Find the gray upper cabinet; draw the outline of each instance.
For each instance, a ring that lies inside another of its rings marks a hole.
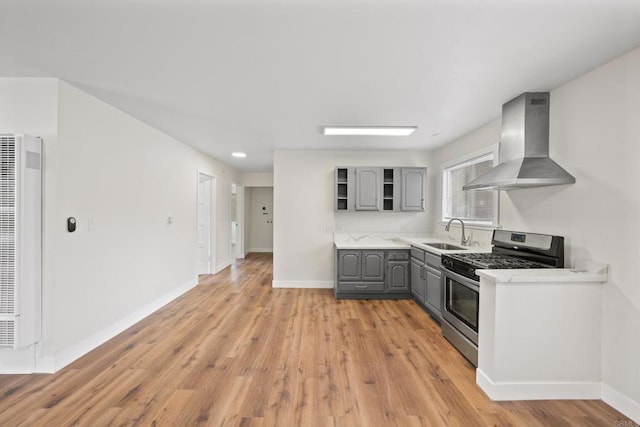
[[[426,168],[408,167],[336,167],[334,174],[334,194],[335,210],[347,212],[360,211],[384,211],[388,212],[411,211],[425,211],[425,186]]]
[[[354,187],[353,176],[351,169],[338,167],[335,170],[334,182],[335,180],[335,211],[351,211],[354,209],[353,202]]]
[[[382,169],[377,167],[367,167],[365,168],[355,168],[355,174],[356,186],[355,190],[356,194],[356,200],[355,209],[358,210],[379,211],[380,207],[383,178],[382,175]]]
[[[401,185],[401,210],[406,211],[421,211],[425,210],[425,193],[424,188],[426,169],[424,168],[402,168],[401,171],[402,180]]]

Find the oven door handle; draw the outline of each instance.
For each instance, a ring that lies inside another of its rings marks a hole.
[[[445,268],[443,270],[443,274],[449,277],[464,286],[468,288],[477,292],[479,291],[479,282],[474,281],[466,277],[453,272]],[[445,282],[446,284],[446,277]]]

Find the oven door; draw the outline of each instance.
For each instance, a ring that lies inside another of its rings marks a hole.
[[[478,340],[479,287],[479,283],[450,271],[445,268],[443,271],[444,291],[443,318],[457,330],[465,336],[477,346]]]

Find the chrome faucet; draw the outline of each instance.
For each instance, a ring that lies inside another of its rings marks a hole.
[[[461,245],[465,246],[469,244],[471,240],[471,236],[470,235],[467,239],[465,236],[465,226],[463,221],[459,218],[452,218],[445,227],[445,231],[449,232],[451,223],[456,220],[460,222],[461,224],[461,232],[462,230],[461,239]]]

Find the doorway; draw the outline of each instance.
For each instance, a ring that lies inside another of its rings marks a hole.
[[[197,203],[197,261],[196,270],[198,275],[203,274],[209,274],[213,273],[213,266],[215,258],[214,247],[215,249],[215,187],[215,177],[202,172],[198,172]]]
[[[231,221],[231,244],[230,253],[233,259],[241,258],[245,258],[244,245],[244,188],[232,182],[231,187],[231,200],[230,204],[231,208],[231,213],[230,217]]]
[[[250,252],[273,252],[273,187],[245,187],[245,251]]]

